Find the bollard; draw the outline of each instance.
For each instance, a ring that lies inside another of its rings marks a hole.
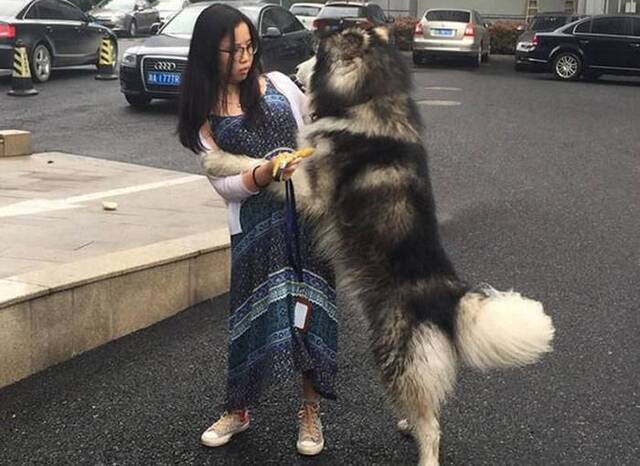
[[[30,96],[37,95],[38,91],[34,88],[31,75],[27,50],[25,45],[22,40],[17,40],[14,49],[14,57],[11,84],[11,89],[7,94],[11,96]]]
[[[102,40],[100,51],[98,66],[98,73],[95,78],[98,80],[114,80],[119,78],[115,72],[115,65],[116,61],[115,52],[111,38],[106,35]]]

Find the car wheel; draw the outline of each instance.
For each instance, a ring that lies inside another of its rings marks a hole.
[[[573,81],[578,79],[582,71],[582,61],[578,55],[572,52],[562,52],[555,57],[553,61],[553,72],[556,79],[564,81]]]
[[[152,99],[146,95],[142,94],[143,95],[125,94],[125,98],[130,105],[135,108],[144,108],[148,106]]]
[[[418,53],[414,51],[412,55],[414,65],[419,66],[425,64],[425,56],[422,54]]]
[[[471,66],[474,68],[479,68],[483,60],[482,58],[483,56],[482,47],[480,47],[477,54],[473,57],[471,59]]]
[[[33,50],[31,58],[31,70],[33,81],[40,83],[48,81],[51,75],[52,59],[51,54],[47,46],[43,44],[38,44]]]
[[[128,36],[134,38],[132,37],[136,37],[138,31],[137,30],[137,26],[135,20],[132,20],[130,23],[128,31]]]
[[[491,46],[489,45],[487,50],[483,56],[482,57],[482,62],[486,63],[489,62],[491,53]]]

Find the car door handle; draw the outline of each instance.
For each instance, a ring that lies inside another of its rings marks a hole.
[[[640,48],[640,43],[633,43],[628,45],[632,46],[630,47],[636,48]]]
[[[51,26],[46,26],[45,29],[47,32],[51,32],[53,31],[53,27]]]
[[[589,40],[579,40],[579,43],[582,45],[587,45],[589,44]]]

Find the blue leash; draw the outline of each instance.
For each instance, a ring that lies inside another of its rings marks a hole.
[[[286,239],[288,260],[295,272],[299,282],[304,283],[302,260],[300,248],[300,239],[296,207],[295,192],[293,182],[289,180],[285,182],[286,197],[285,199],[286,221]]]

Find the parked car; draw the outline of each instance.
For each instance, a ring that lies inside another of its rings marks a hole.
[[[394,22],[393,18],[387,17],[382,9],[379,5],[372,3],[344,2],[327,2],[313,22],[313,27],[319,38],[353,26],[361,27],[365,29],[380,26],[389,27],[389,24]]]
[[[32,77],[35,82],[44,82],[50,79],[52,69],[70,66],[87,65],[97,65],[102,39],[107,36],[111,41],[117,56],[117,38],[109,29],[94,22],[77,7],[65,0],[1,0],[0,5],[0,69],[12,69],[15,42],[20,39],[26,46],[28,52]]]
[[[118,34],[124,34],[130,37],[134,37],[141,33],[149,33],[153,24],[160,22],[160,16],[158,10],[154,8],[149,0],[103,0],[88,12],[97,22],[111,29]]]
[[[152,5],[158,10],[159,16],[159,23],[166,23],[170,18],[176,14],[183,8],[187,6],[191,3],[191,0],[156,0]]]
[[[577,15],[559,12],[544,12],[535,15],[528,25],[518,28],[523,32],[518,38],[516,43],[515,64],[516,71],[525,71],[528,67],[528,63],[521,59],[521,51],[526,51],[531,45],[534,36],[536,32],[550,32],[577,20],[586,17],[586,15]]]
[[[140,45],[125,50],[120,66],[120,86],[129,104],[135,107],[144,107],[153,99],[172,99],[178,97],[181,74],[186,65],[190,41],[195,23],[200,13],[214,2],[206,1],[191,4],[182,10],[160,29],[157,35],[148,38]],[[238,1],[230,1],[225,3],[235,7],[248,16],[257,28],[261,39],[261,48],[262,64],[265,71],[277,70],[287,74],[293,74],[298,64],[308,59],[313,55],[312,42],[312,33],[306,29],[295,16],[285,9],[277,5],[260,3],[246,3]]]
[[[603,74],[627,74],[640,75],[640,16],[627,15],[623,16],[602,15],[577,21],[552,32],[536,33],[529,48],[521,52],[521,58],[524,62],[552,72],[557,79],[564,81],[576,80],[583,76],[592,80]]]
[[[426,11],[422,18],[416,24],[413,37],[413,60],[416,65],[422,64],[430,58],[445,57],[462,57],[468,59],[474,67],[479,67],[481,63],[489,60],[491,48],[489,25],[476,10],[464,9],[431,9]]]
[[[316,3],[293,3],[290,8],[289,11],[297,17],[298,19],[307,29],[312,30],[313,28],[313,22],[316,18],[322,9],[324,5]]]

